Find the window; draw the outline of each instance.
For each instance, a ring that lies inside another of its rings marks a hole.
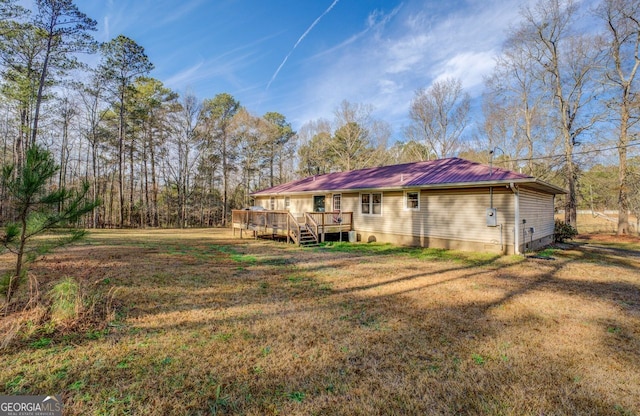
[[[419,195],[420,195],[419,191],[410,191],[405,193],[405,209],[410,210],[419,210],[420,208],[419,199]]]
[[[333,211],[341,211],[341,194],[334,194],[333,197]]]
[[[275,210],[275,197],[270,197],[270,210]]]
[[[361,197],[361,213],[364,214],[369,214],[370,212],[370,199],[371,195],[369,194],[362,194]]]
[[[382,215],[382,193],[371,193],[369,194],[361,194],[361,214],[378,215]]]
[[[314,196],[313,197],[313,211],[316,212],[325,212],[325,196],[323,195],[316,195]]]
[[[285,197],[284,202],[284,204],[285,210],[289,210],[290,206],[290,197]]]

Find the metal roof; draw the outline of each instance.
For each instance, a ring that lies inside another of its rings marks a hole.
[[[378,167],[313,176],[279,185],[252,193],[255,196],[260,196],[320,192],[350,191],[375,189],[436,188],[502,185],[512,183],[529,184],[536,189],[555,194],[566,193],[563,189],[540,181],[533,177],[515,172],[457,158],[442,159]]]

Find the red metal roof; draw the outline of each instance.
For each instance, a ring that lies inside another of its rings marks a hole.
[[[430,161],[425,161],[342,172],[313,176],[279,185],[252,193],[256,196],[262,195],[287,194],[321,191],[408,188],[454,184],[458,186],[468,184],[502,182],[506,183],[514,181],[521,182],[525,181],[538,182],[535,178],[507,170],[489,166],[459,158],[449,158]]]

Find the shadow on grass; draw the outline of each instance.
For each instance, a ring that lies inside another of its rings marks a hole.
[[[337,252],[375,256],[407,256],[411,258],[428,261],[453,261],[478,266],[490,264],[502,257],[500,254],[492,253],[468,252],[463,252],[451,250],[432,248],[413,247],[399,246],[390,244],[376,243],[359,244],[340,242],[331,242],[315,250],[330,252]]]
[[[163,278],[144,279],[134,274],[142,260],[133,253],[123,253],[119,259],[124,276],[112,278],[113,285],[130,285],[125,300],[135,320],[123,318],[122,327],[99,339],[54,340],[51,354],[34,354],[30,366],[71,346],[79,351],[103,343],[111,343],[110,356],[92,357],[87,361],[71,359],[66,374],[55,368],[60,379],[22,369],[21,393],[34,393],[45,385],[65,392],[65,400],[76,413],[92,413],[97,407],[82,408],[82,389],[73,387],[79,378],[108,412],[144,413],[144,403],[154,403],[145,413],[210,413],[212,408],[221,413],[351,414],[623,414],[636,408],[635,385],[629,390],[602,391],[603,385],[584,379],[585,367],[570,349],[546,348],[544,331],[558,332],[558,325],[542,317],[545,311],[524,312],[508,320],[494,316],[494,310],[512,306],[515,300],[537,292],[622,305],[624,313],[638,314],[638,285],[623,281],[595,282],[558,276],[570,263],[594,261],[590,254],[567,254],[555,262],[502,263],[493,258],[481,264],[439,262],[433,270],[400,276],[382,276],[378,281],[339,289],[327,287],[322,275],[325,265],[304,267],[306,259],[297,250],[239,246],[224,242],[230,248],[178,247],[162,267]],[[600,366],[610,356],[630,370],[638,372],[637,334],[626,323],[613,319],[598,324],[604,326]],[[465,297],[475,281],[484,284],[489,279],[499,293],[489,298]],[[420,251],[385,248],[383,256],[399,255],[418,260]],[[98,393],[93,391],[108,380],[117,380],[119,392]],[[11,352],[14,363],[35,351],[26,345]],[[0,385],[20,384],[13,369],[0,379]],[[173,313],[193,312],[192,321],[169,321]],[[150,326],[135,326],[139,318],[149,318]],[[392,290],[394,285],[413,283],[409,289]],[[326,267],[340,267],[339,258]],[[451,295],[438,301],[440,291]],[[433,304],[419,302],[432,296]],[[466,281],[470,283],[457,288],[452,285]],[[613,370],[611,379],[623,378]],[[348,258],[364,254],[347,252]],[[379,294],[370,289],[387,289]]]

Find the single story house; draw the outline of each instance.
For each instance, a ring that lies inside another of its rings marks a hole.
[[[566,193],[563,189],[530,176],[457,158],[435,160],[378,167],[313,176],[254,192],[255,204],[267,211],[289,212],[292,222],[305,218],[305,213],[349,213],[350,229],[355,231],[358,240],[368,242],[390,242],[395,244],[477,251],[492,251],[506,253],[520,253],[552,243],[554,230],[554,195]]]

